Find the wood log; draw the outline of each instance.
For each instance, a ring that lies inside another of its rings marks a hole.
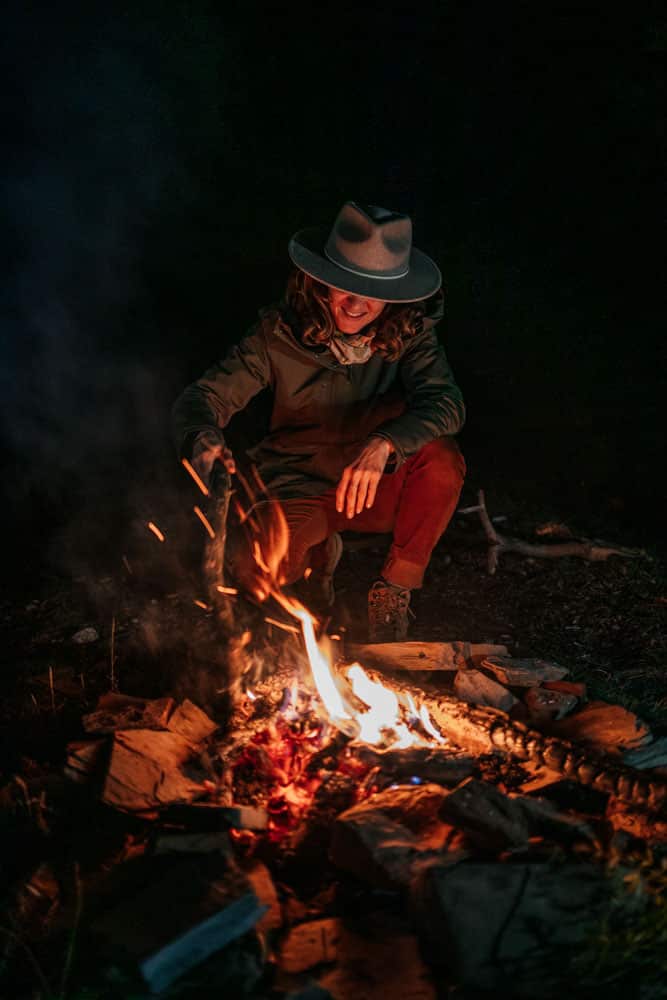
[[[597,753],[589,747],[548,736],[531,729],[517,721],[510,720],[506,713],[496,709],[471,706],[447,695],[429,695],[417,687],[404,683],[401,690],[411,694],[417,704],[425,704],[434,724],[446,738],[459,747],[473,753],[505,752],[517,758],[545,766],[569,778],[611,793],[623,801],[655,810],[662,810],[667,802],[667,781],[654,777],[648,777],[631,767],[624,766],[617,757]],[[367,669],[370,678],[380,682],[382,677]]]
[[[399,642],[364,644],[351,644],[346,647],[346,656],[350,659],[358,660],[363,666],[408,671],[454,671],[478,665],[489,656],[505,656],[508,650],[504,645],[476,644],[460,641],[448,642],[429,642],[407,641]]]
[[[530,687],[539,685],[544,681],[559,681],[569,673],[568,669],[558,664],[535,658],[525,658],[519,659],[506,656],[493,655],[485,657],[481,666],[492,673],[502,684],[518,687]]]
[[[202,742],[215,732],[218,726],[207,714],[187,698],[183,703],[176,708],[169,719],[167,727],[171,732],[179,734],[192,744],[196,745]]]

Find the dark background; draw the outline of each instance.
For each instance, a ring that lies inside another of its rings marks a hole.
[[[592,5],[444,3],[391,10],[341,6],[334,12],[312,5],[306,15],[261,5],[139,2],[131,5],[8,5],[2,24],[5,247],[2,290],[2,459],[5,568],[27,578],[45,568],[72,571],[118,561],[132,525],[170,523],[183,499],[184,481],[169,440],[168,410],[176,395],[252,323],[259,308],[280,296],[288,270],[287,240],[301,226],[331,223],[343,200],[369,201],[412,214],[417,245],[439,261],[448,299],[442,339],[470,409],[461,443],[469,463],[469,492],[480,486],[621,542],[657,546],[662,537],[663,199],[665,144],[662,114],[667,23],[659,5]]]

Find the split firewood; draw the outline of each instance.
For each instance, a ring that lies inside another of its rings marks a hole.
[[[520,659],[499,655],[485,657],[481,666],[492,673],[499,682],[506,685],[517,687],[527,687],[538,686],[544,681],[558,681],[568,674],[568,669],[558,664],[534,658]]]
[[[193,745],[199,744],[209,737],[219,726],[201,709],[187,698],[173,712],[167,724],[167,729],[180,735]]]
[[[113,691],[100,696],[96,710],[83,716],[82,721],[84,729],[91,734],[108,734],[121,729],[165,729],[174,704],[172,697],[149,700],[123,695]]]
[[[456,671],[480,665],[487,657],[506,656],[508,651],[504,645],[476,644],[462,641],[446,642],[430,642],[409,641],[403,642],[360,644],[351,644],[346,648],[347,658],[358,660],[364,665],[406,671]]]
[[[202,794],[203,786],[187,777],[180,768],[192,755],[192,746],[185,738],[177,733],[155,730],[124,730],[115,733],[103,794],[103,801],[108,804],[132,812],[152,809],[171,802],[188,801]]]
[[[646,554],[640,549],[618,546],[596,539],[583,539],[548,545],[532,543],[500,534],[495,527],[486,509],[484,491],[479,489],[477,510],[489,544],[487,568],[489,575],[495,574],[501,552],[515,552],[529,557],[540,558],[555,558],[567,556],[573,556],[591,561],[604,561],[613,555],[629,558],[639,558]]]
[[[458,698],[467,703],[482,706],[490,706],[509,713],[512,708],[518,704],[518,700],[506,687],[477,670],[461,670],[455,675],[454,684],[454,691]]]

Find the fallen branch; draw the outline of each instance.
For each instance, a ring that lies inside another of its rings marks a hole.
[[[489,545],[487,567],[489,575],[495,575],[501,552],[515,552],[526,556],[538,558],[557,558],[567,556],[573,556],[591,561],[604,561],[612,555],[617,555],[629,558],[637,558],[644,555],[643,550],[613,545],[599,540],[584,539],[548,545],[528,542],[500,534],[494,526],[486,508],[484,491],[479,489],[477,510]]]

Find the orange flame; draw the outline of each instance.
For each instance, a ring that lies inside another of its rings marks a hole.
[[[271,596],[278,605],[299,621],[314,683],[323,708],[332,724],[356,740],[384,748],[441,747],[448,741],[432,722],[425,704],[416,704],[412,695],[390,682],[384,683],[369,676],[358,662],[341,669],[333,669],[329,639],[326,635],[318,642],[315,632],[316,620],[300,602],[284,594],[282,586],[281,564],[287,553],[289,539],[287,525],[281,505],[276,501],[254,506],[248,484],[243,482],[251,502],[250,510],[243,512],[245,528],[250,532],[250,549],[254,558],[255,569],[250,589],[260,601]],[[295,682],[292,694],[292,708],[296,709],[298,686]],[[269,623],[291,631],[290,626],[267,617]]]

